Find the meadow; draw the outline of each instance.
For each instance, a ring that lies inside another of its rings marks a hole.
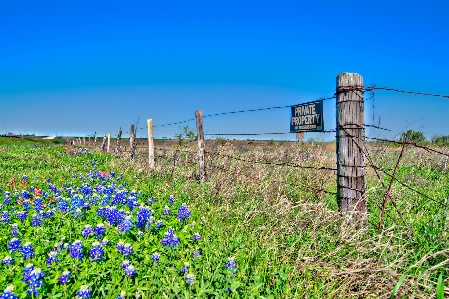
[[[99,152],[95,149],[70,148],[61,146],[7,145],[0,148],[1,223],[0,228],[0,290],[22,298],[224,298],[389,298],[394,291],[396,298],[436,298],[438,278],[447,279],[449,262],[448,211],[449,177],[446,157],[415,148],[407,148],[396,177],[405,184],[394,183],[383,223],[378,230],[381,204],[399,153],[399,148],[375,145],[369,145],[370,159],[387,173],[368,170],[368,225],[361,225],[337,213],[335,172],[318,168],[335,168],[335,149],[330,144],[247,144],[240,142],[207,141],[207,183],[198,185],[196,152],[192,144],[163,146],[156,150],[156,170],[148,170],[145,148],[139,148],[136,161],[130,162],[126,152],[119,156]]]

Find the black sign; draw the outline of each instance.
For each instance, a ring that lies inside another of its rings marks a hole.
[[[323,108],[323,100],[311,102],[291,106],[290,133],[303,132],[317,132],[324,131]]]

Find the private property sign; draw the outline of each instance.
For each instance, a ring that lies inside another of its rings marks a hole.
[[[323,101],[321,100],[291,106],[291,112],[290,131],[291,133],[302,132],[317,132],[324,131],[323,110]]]

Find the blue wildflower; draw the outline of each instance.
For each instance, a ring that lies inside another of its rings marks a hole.
[[[177,246],[179,243],[180,239],[174,233],[174,231],[171,227],[165,234],[164,238],[161,240],[161,244],[164,246]]]
[[[158,253],[153,253],[152,256],[152,260],[156,262],[159,262],[160,258],[160,254]]]
[[[37,288],[42,286],[43,284],[42,278],[46,275],[38,268],[37,268],[33,270],[32,270],[29,276],[27,282],[26,280],[27,285],[29,288],[27,291],[28,294],[31,294],[38,295],[39,290],[38,292]]]
[[[20,250],[21,249],[20,242],[21,244],[21,240],[17,238],[12,238],[8,244],[8,250],[13,252],[16,251]]]
[[[191,286],[194,284],[194,280],[195,278],[194,274],[187,274],[185,277],[187,283]]]
[[[10,256],[6,256],[2,261],[3,266],[4,265],[7,264],[9,265],[13,263],[15,259]]]
[[[31,226],[38,227],[36,226],[41,226],[43,221],[43,218],[41,214],[40,213],[38,214],[34,214],[31,221]]]
[[[28,242],[24,244],[21,250],[22,255],[24,260],[26,260],[28,258],[33,258],[35,256],[34,251],[34,250],[31,243],[29,242]]]
[[[23,205],[26,210],[29,210],[31,207],[31,202],[28,200],[24,200]]]
[[[17,212],[16,215],[22,222],[26,220],[27,216],[27,215],[26,211],[19,211],[21,212]]]
[[[200,241],[201,239],[201,237],[199,233],[195,233],[193,236],[193,237],[196,241]]]
[[[233,274],[237,273],[237,265],[233,258],[234,257],[230,257],[229,256],[228,261],[225,265],[227,269],[231,271],[232,275]]]
[[[18,299],[19,297],[14,295],[14,291],[13,293],[14,287],[11,285],[6,287],[2,294],[0,294],[0,299]]]
[[[84,246],[83,246],[81,241],[79,240],[77,240],[68,246],[68,248],[70,252],[70,256],[75,259],[76,258],[79,260],[81,260],[83,256],[83,250]]]
[[[100,238],[105,234],[106,230],[103,224],[102,223],[98,223],[100,224],[97,224],[94,230],[94,232],[95,236]]]
[[[24,279],[22,280],[25,282],[29,280],[30,278],[31,273],[35,268],[33,264],[29,263],[29,265],[28,263],[22,271],[22,274]]]
[[[46,262],[46,264],[50,266],[54,263],[55,263],[59,262],[58,255],[58,251],[52,250],[54,251],[52,251],[48,254],[48,258]]]
[[[8,211],[3,211],[0,219],[2,222],[6,224],[10,222],[10,215]]]
[[[180,208],[178,212],[177,218],[183,221],[189,218],[191,213],[187,205],[188,204],[183,203]]]
[[[170,195],[169,197],[169,201],[172,205],[173,203],[174,205],[175,199],[173,195]]]
[[[125,299],[126,292],[125,291],[121,291],[120,295],[119,296],[118,295],[116,299]]]
[[[89,225],[85,225],[84,229],[82,231],[82,236],[85,238],[87,238],[89,235],[94,233],[92,226],[88,224]]]
[[[159,229],[163,226],[163,221],[162,220],[158,220],[156,223],[156,228]]]
[[[30,193],[28,191],[24,190],[22,190],[21,194],[22,198],[26,199],[30,198]]]
[[[142,206],[137,214],[138,221],[137,222],[137,227],[141,229],[143,229],[143,228],[145,224],[151,216],[152,215],[152,211],[151,209],[144,206]]]
[[[170,212],[170,208],[167,206],[165,206],[163,210],[163,214],[166,215],[168,215]]]
[[[130,264],[129,260],[124,260],[121,265],[120,268],[125,269],[130,266]]]
[[[131,265],[128,266],[128,267],[124,269],[125,273],[128,277],[131,277],[136,274],[136,272],[135,268]]]
[[[118,252],[118,253],[123,254],[124,249],[125,245],[123,241],[121,240],[120,239],[116,247],[116,248]]]
[[[77,293],[80,299],[81,298],[90,298],[92,292],[88,285],[82,285]]]
[[[126,256],[129,255],[133,254],[133,247],[128,243],[126,243],[123,248],[122,253],[122,254]]]
[[[34,207],[37,212],[38,212],[44,209],[43,204],[42,198],[38,197],[36,199],[35,197],[34,203]]]
[[[13,237],[17,237],[19,234],[19,229],[17,224],[15,222],[13,225],[12,223],[11,229],[11,233]]]
[[[190,265],[188,262],[185,262],[183,267],[180,269],[180,273],[183,274],[187,272],[188,268]]]
[[[69,210],[69,205],[68,201],[61,198],[59,198],[59,200],[57,202],[57,209],[63,212],[68,212]]]
[[[197,258],[201,257],[202,254],[201,249],[195,249],[192,255],[193,258]]]
[[[121,232],[125,233],[129,231],[132,227],[131,216],[126,216],[124,220],[123,221],[119,223],[118,228]]]
[[[104,251],[101,244],[99,242],[95,242],[93,243],[92,244],[93,247],[92,247],[89,252],[89,258],[93,259],[92,260],[92,262],[96,262],[104,259]]]
[[[72,279],[72,275],[69,271],[65,270],[62,274],[62,276],[58,278],[58,281],[62,284],[66,284],[71,277]]]

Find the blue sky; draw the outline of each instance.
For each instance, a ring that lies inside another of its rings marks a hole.
[[[120,126],[126,131],[140,116],[139,127],[146,126],[146,118],[152,118],[155,126],[193,118],[196,109],[201,109],[204,114],[302,103],[333,95],[336,76],[342,72],[355,72],[363,75],[365,85],[387,86],[401,89],[449,95],[449,1],[212,1],[42,1],[0,0],[0,133],[8,132],[59,135],[116,134]],[[376,91],[374,105],[371,100],[365,102],[366,122],[373,123],[373,117],[392,132],[368,130],[368,136],[392,138],[406,128],[424,131],[428,138],[435,134],[449,135],[449,99],[397,94],[392,92]],[[217,116],[203,119],[206,133],[244,133],[289,132],[290,109]],[[325,129],[335,129],[335,100],[327,100],[324,113]],[[177,125],[154,128],[155,137],[171,137],[182,130]],[[330,140],[335,134],[306,133],[306,138],[318,137]],[[257,138],[294,139],[294,134],[267,136]],[[147,130],[138,130],[138,136],[145,136]],[[190,121],[189,127],[194,129],[195,123]]]

